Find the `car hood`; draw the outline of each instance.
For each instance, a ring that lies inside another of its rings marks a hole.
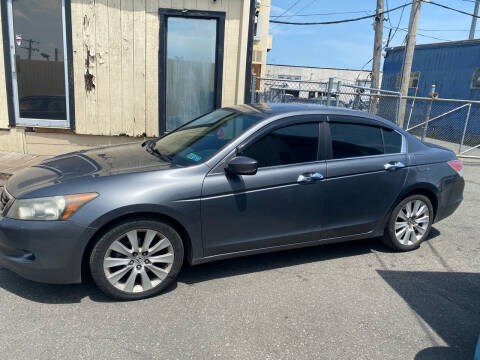
[[[97,177],[167,169],[177,167],[146,151],[144,147],[139,143],[134,143],[93,149],[76,152],[59,156],[46,160],[39,164],[22,170],[10,178],[6,185],[8,191],[12,196],[17,197],[29,192],[45,187],[69,181],[83,177]]]

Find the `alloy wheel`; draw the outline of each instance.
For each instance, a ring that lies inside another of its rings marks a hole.
[[[105,275],[110,284],[122,291],[129,293],[138,293],[150,290],[161,284],[170,272],[174,259],[174,254],[173,247],[169,239],[162,234],[156,231],[147,229],[140,229],[127,232],[115,240],[108,248],[105,254],[103,265]]]
[[[413,245],[421,240],[427,230],[430,223],[430,213],[427,205],[424,201],[416,199],[408,202],[400,209],[395,222],[395,235],[397,240],[403,245]]]

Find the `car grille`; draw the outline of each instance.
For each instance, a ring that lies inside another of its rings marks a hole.
[[[5,188],[0,188],[1,192],[0,193],[0,214],[3,213],[4,210],[12,198],[12,197],[7,191]]]

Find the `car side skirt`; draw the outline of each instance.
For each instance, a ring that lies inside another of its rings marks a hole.
[[[274,252],[322,245],[346,242],[356,240],[378,237],[383,235],[383,227],[380,226],[370,232],[347,236],[333,238],[323,239],[312,241],[278,246],[261,248],[236,252],[215,255],[199,258],[194,258],[190,260],[190,265],[196,265],[220,260],[253,255]]]

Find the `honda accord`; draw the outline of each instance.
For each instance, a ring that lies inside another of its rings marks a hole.
[[[175,280],[184,262],[194,265],[220,259],[328,243],[378,237],[394,250],[405,251],[417,248],[427,237],[432,224],[452,214],[462,201],[464,185],[462,162],[449,150],[423,142],[390,122],[366,113],[345,109],[316,106],[276,104],[222,108],[194,120],[160,138],[137,143],[86,150],[55,157],[19,172],[9,179],[1,195],[0,216],[0,265],[28,279],[50,283],[78,283],[90,275],[101,290],[114,298],[126,300],[140,299],[159,293]]]

